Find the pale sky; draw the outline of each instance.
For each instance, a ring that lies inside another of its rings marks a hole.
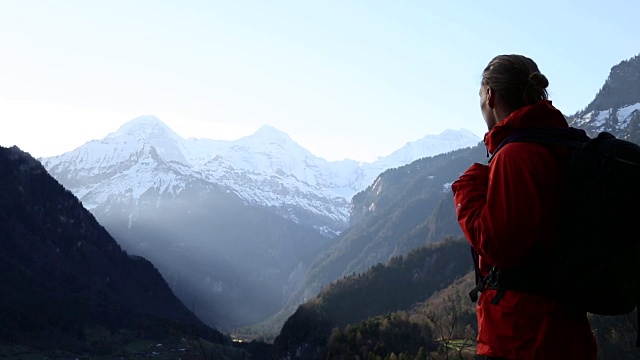
[[[611,67],[640,53],[640,0],[582,1],[476,1],[329,0],[319,1],[232,0],[220,1],[126,1],[58,0],[54,1],[0,0],[0,146],[16,145],[36,157],[58,155],[94,139],[101,139],[138,115],[155,115],[181,136],[232,140],[252,133],[263,125],[271,125],[289,134],[293,140],[316,155],[331,161],[347,158],[367,161],[387,155],[411,141],[449,129],[465,128],[482,137],[486,129],[479,108],[478,89],[482,70],[495,54],[518,53],[533,58],[550,81],[550,100],[567,115],[585,108],[605,82]]]

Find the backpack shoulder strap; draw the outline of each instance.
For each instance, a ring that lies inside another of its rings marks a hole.
[[[531,127],[527,128],[519,129],[510,134],[501,142],[493,153],[490,160],[497,154],[500,149],[509,143],[514,142],[529,142],[550,145],[567,146],[575,148],[579,147],[585,142],[590,139],[584,130],[571,127],[566,128],[554,127]]]

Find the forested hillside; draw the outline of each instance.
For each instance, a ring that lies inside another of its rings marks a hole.
[[[355,324],[376,316],[385,316],[394,312],[410,310],[415,304],[424,301],[437,291],[446,287],[457,279],[467,274],[471,269],[468,244],[459,237],[421,247],[404,256],[395,257],[386,265],[379,264],[362,273],[355,273],[339,280],[326,287],[316,298],[300,306],[284,325],[280,335],[274,340],[275,353],[284,358],[289,354],[302,354],[299,358],[308,359],[316,358],[326,351],[327,341],[333,329],[341,329],[350,324]],[[399,326],[409,325],[402,321],[398,321]]]

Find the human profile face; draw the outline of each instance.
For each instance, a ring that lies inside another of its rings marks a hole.
[[[491,130],[497,123],[497,119],[495,114],[493,110],[494,92],[490,87],[485,85],[481,85],[479,92],[480,100],[480,108],[485,121],[487,125],[488,130]]]

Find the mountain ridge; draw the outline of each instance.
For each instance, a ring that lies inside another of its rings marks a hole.
[[[620,62],[612,67],[609,75],[593,100],[581,111],[577,113],[580,115],[594,111],[600,111],[612,109],[617,109],[638,103],[640,98],[640,86],[637,85],[640,83],[640,54]]]
[[[348,203],[353,195],[367,187],[378,174],[389,168],[403,165],[418,158],[476,144],[480,140],[467,130],[446,131],[439,135],[429,135],[418,141],[408,143],[401,149],[373,163],[359,163],[353,160],[330,162],[315,156],[297,144],[285,133],[271,126],[263,126],[252,135],[233,141],[221,141],[209,139],[183,139],[156,117],[147,115],[135,118],[101,140],[94,140],[65,154],[40,159],[48,170],[67,187],[76,193],[88,208],[94,209],[101,201],[90,196],[90,191],[117,194],[117,190],[104,187],[105,174],[116,174],[130,167],[145,147],[153,147],[158,155],[179,171],[225,186],[249,204],[271,207],[287,207],[290,211],[299,212],[293,218],[313,216],[326,217],[337,224],[327,234],[337,234],[347,225],[349,214]]]
[[[80,199],[128,251],[143,256],[156,264],[183,302],[197,305],[195,312],[209,324],[224,329],[246,325],[263,320],[285,304],[300,285],[312,261],[330,245],[335,237],[347,227],[351,214],[350,197],[367,186],[384,169],[403,164],[407,159],[374,164],[353,161],[329,162],[315,156],[297,144],[286,134],[272,127],[262,127],[255,135],[242,138],[237,141],[193,140],[182,139],[155,117],[143,115],[100,140],[95,140],[64,155],[39,159],[53,176]],[[453,139],[444,150],[436,146],[423,146],[425,152],[443,151],[470,143],[476,144],[478,140],[468,133]],[[186,269],[183,264],[190,264],[192,270]],[[425,137],[425,141],[432,141],[435,137]],[[253,251],[240,251],[242,246]],[[445,136],[456,135],[455,130]]]
[[[155,324],[158,328],[188,326],[202,332],[208,332],[222,342],[222,334],[208,327],[180,302],[153,264],[138,256],[128,254],[82,205],[75,196],[52,177],[38,161],[15,146],[10,148],[0,147],[0,185],[4,190],[0,194],[0,273],[3,280],[1,288],[3,296],[0,302],[0,316],[3,320],[3,328],[0,332],[0,341],[16,341],[35,346],[60,346],[77,351],[100,351],[97,344],[81,344],[96,326],[117,331],[132,330],[141,333],[147,331],[143,324]],[[159,335],[162,331],[156,331],[159,339],[166,335]]]

